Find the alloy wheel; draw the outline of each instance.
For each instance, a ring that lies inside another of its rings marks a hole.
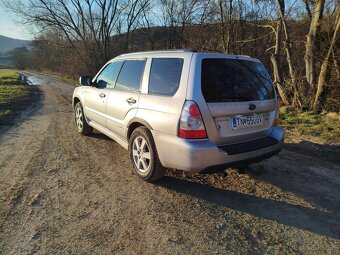
[[[76,109],[75,118],[76,116],[76,123],[78,128],[79,129],[77,130],[81,132],[83,128],[83,118],[82,109],[78,106]]]
[[[151,164],[151,156],[149,144],[147,143],[146,139],[141,136],[137,136],[133,142],[132,153],[134,163],[136,167],[141,173],[145,173],[150,170]]]

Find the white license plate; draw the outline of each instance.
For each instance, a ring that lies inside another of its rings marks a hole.
[[[237,129],[250,127],[261,126],[263,125],[263,120],[264,118],[262,114],[258,114],[260,115],[242,116],[236,116],[232,118],[231,119],[231,125],[232,129]]]

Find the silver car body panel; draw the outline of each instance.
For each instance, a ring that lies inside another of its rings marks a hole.
[[[116,141],[126,149],[128,149],[128,134],[129,126],[135,122],[140,122],[151,130],[162,166],[166,167],[198,172],[210,166],[246,160],[279,150],[282,146],[284,139],[284,132],[282,128],[273,126],[277,111],[277,97],[270,100],[220,103],[206,103],[201,88],[201,63],[204,58],[225,58],[259,62],[259,60],[245,56],[218,54],[199,53],[187,51],[174,51],[135,53],[121,55],[109,61],[98,73],[94,78],[94,82],[105,66],[113,61],[123,61],[133,59],[145,59],[146,63],[140,86],[140,92],[121,91],[110,88],[100,89],[95,87],[79,86],[74,91],[73,98],[79,100],[83,106],[88,124]],[[179,87],[173,96],[165,96],[148,94],[149,75],[153,58],[183,58],[183,64]],[[179,138],[177,134],[180,116],[185,100],[191,100],[197,103],[201,112],[208,137],[207,139],[187,139]],[[274,145],[244,153],[229,155],[218,147],[222,145],[236,144],[269,136],[279,141]],[[251,115],[253,114],[264,114],[264,121],[263,126],[233,130],[230,126],[230,120],[233,116],[242,115]],[[249,103],[255,104],[257,109],[249,110]],[[126,101],[132,97],[136,102],[131,104]]]
[[[241,142],[267,136],[270,134],[270,128],[273,124],[274,118],[275,118],[277,98],[270,100],[252,101],[234,102],[212,103],[206,103],[201,90],[196,88],[197,84],[201,84],[201,64],[203,59],[208,58],[214,58],[233,59],[249,61],[260,62],[259,60],[246,56],[200,53],[202,54],[195,54],[193,57],[186,98],[197,102],[200,108],[209,139],[214,143],[218,145]],[[264,114],[264,125],[256,128],[241,129],[236,131],[231,129],[229,123],[231,117],[238,115],[251,115],[255,113],[260,113]],[[254,103],[257,106],[255,110],[249,110],[249,104]],[[216,126],[221,125],[220,129]]]
[[[271,152],[277,152],[282,148],[284,140],[284,132],[282,128],[276,127],[271,130],[271,135],[279,141],[277,144],[260,149],[244,153],[233,155],[229,155],[224,151],[220,149],[208,139],[182,139],[176,136],[153,130],[152,133],[155,139],[156,146],[162,164],[170,168],[179,169],[194,172],[199,172],[211,166],[227,164],[228,163],[237,162],[254,158],[264,155]]]

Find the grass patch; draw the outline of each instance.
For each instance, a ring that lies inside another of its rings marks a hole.
[[[34,86],[23,85],[24,83],[19,78],[19,74],[15,70],[5,69],[0,69],[0,134],[7,124],[7,126],[14,124],[21,114],[24,111],[33,104],[34,101],[39,98],[39,91],[38,87]]]
[[[340,113],[316,114],[312,112],[308,112],[286,111],[283,107],[280,111],[280,120],[281,126],[287,130],[296,131],[302,135],[316,136],[328,141],[328,140],[332,140],[336,142],[340,142]]]
[[[19,75],[16,71],[8,69],[0,69],[0,85],[16,84],[20,84],[22,82],[19,79]]]
[[[340,113],[328,113],[316,114],[312,112],[300,112],[282,107],[280,110],[280,124],[286,131],[287,136],[285,149],[292,149],[296,152],[297,151],[302,154],[314,157],[321,157],[328,161],[336,164],[340,164]]]
[[[10,103],[16,100],[17,98],[25,96],[29,94],[29,87],[26,85],[0,85],[0,104],[3,104]]]
[[[28,95],[29,91],[28,86],[24,85],[21,85],[21,81],[19,79],[19,75],[16,71],[7,69],[1,69],[0,72],[0,105],[2,105],[10,103],[21,97]],[[4,112],[4,110],[1,111]]]

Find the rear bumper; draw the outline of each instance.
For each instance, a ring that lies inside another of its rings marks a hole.
[[[218,171],[232,166],[236,166],[254,163],[270,157],[278,153],[282,148],[284,141],[284,130],[279,127],[274,127],[270,136],[265,140],[269,143],[264,144],[265,141],[260,139],[245,143],[235,145],[236,150],[229,145],[229,150],[224,147],[226,146],[219,147],[209,141],[209,139],[201,139],[197,140],[191,139],[184,139],[171,135],[152,130],[152,132],[156,145],[159,157],[161,162],[164,167],[179,169],[187,171],[196,172]],[[241,150],[241,153],[238,153],[238,149],[244,147],[251,148],[250,151],[246,149]],[[278,142],[268,142],[268,140],[274,141],[273,139]]]

